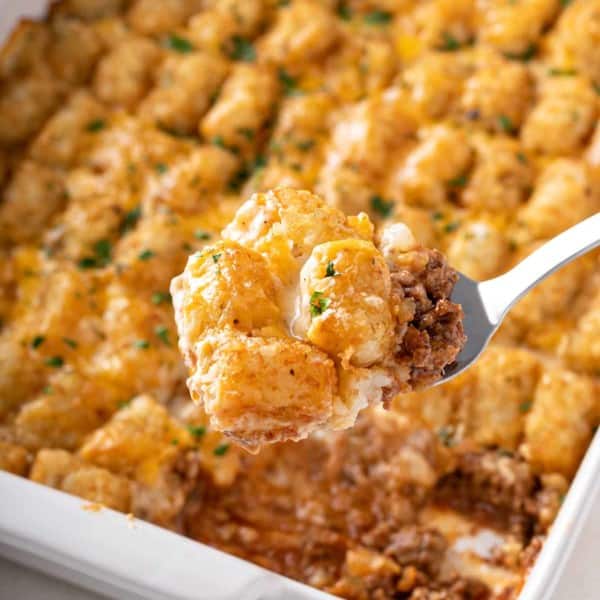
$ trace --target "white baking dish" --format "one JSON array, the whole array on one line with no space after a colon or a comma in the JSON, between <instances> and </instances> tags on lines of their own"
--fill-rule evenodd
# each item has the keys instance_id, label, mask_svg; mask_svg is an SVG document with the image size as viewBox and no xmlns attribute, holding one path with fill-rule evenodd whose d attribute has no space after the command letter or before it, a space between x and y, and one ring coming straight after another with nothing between
<instances>
[{"instance_id":1,"label":"white baking dish","mask_svg":"<svg viewBox=\"0 0 600 600\"><path fill-rule=\"evenodd\" d=\"M81 586L119 599L156 600L304 600L333 597L163 529L107 509L97 511L85 510L86 503L80 499L0 471L0 555L33 568L73 582ZM600 596L600 584L595 556L583 556L579 545L587 532L600 530L600 434L595 436L552 530L520 596L520 600L597 600ZM43 14L48 0L0 0L0 43L22 16L38 17ZM595 550L600 550L600 536Z\"/></svg>"}]
</instances>

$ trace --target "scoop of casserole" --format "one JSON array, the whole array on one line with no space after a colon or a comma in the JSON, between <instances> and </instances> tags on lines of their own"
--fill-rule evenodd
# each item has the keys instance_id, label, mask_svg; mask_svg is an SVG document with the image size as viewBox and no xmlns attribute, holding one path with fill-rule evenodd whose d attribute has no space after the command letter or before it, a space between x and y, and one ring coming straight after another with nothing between
<instances>
[{"instance_id":1,"label":"scoop of casserole","mask_svg":"<svg viewBox=\"0 0 600 600\"><path fill-rule=\"evenodd\" d=\"M252 196L238 211L233 221L225 228L220 241L190 256L183 273L172 280L171 288L181 350L190 372L188 387L193 399L203 404L213 426L249 449L271 442L302 439L319 428L340 429L352 426L359 411L371 403L388 403L395 395L432 384L455 358L465 342L461 307L449 300L457 276L438 251L419 247L409 229L401 223L392 224L375 237L374 227L365 213L348 217L308 191L280 188Z\"/></svg>"}]
</instances>

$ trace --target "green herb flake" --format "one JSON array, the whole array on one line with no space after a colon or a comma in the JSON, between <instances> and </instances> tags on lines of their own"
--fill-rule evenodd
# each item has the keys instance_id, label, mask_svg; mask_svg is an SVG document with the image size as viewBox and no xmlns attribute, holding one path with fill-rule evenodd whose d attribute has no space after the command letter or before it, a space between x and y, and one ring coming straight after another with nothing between
<instances>
[{"instance_id":1,"label":"green herb flake","mask_svg":"<svg viewBox=\"0 0 600 600\"><path fill-rule=\"evenodd\" d=\"M48 357L44 362L45 365L48 366L55 368L59 368L63 366L64 362L63 358L60 356L51 356L53 357Z\"/></svg>"},{"instance_id":2,"label":"green herb flake","mask_svg":"<svg viewBox=\"0 0 600 600\"><path fill-rule=\"evenodd\" d=\"M53 394L53 389L51 385L46 385L42 390L43 393L47 395L49 395Z\"/></svg>"},{"instance_id":3,"label":"green herb flake","mask_svg":"<svg viewBox=\"0 0 600 600\"><path fill-rule=\"evenodd\" d=\"M160 325L156 327L154 331L156 335L165 345L169 346L171 345L169 339L169 332L167 327L163 325Z\"/></svg>"},{"instance_id":4,"label":"green herb flake","mask_svg":"<svg viewBox=\"0 0 600 600\"><path fill-rule=\"evenodd\" d=\"M577 71L573 69L568 69L552 68L548 70L548 75L553 76L575 76L577 75Z\"/></svg>"},{"instance_id":5,"label":"green herb flake","mask_svg":"<svg viewBox=\"0 0 600 600\"><path fill-rule=\"evenodd\" d=\"M202 438L205 434L206 432L206 427L201 425L200 426L192 425L188 425L187 428L189 432L194 438L198 439Z\"/></svg>"},{"instance_id":6,"label":"green herb flake","mask_svg":"<svg viewBox=\"0 0 600 600\"><path fill-rule=\"evenodd\" d=\"M394 206L394 201L387 201L378 195L371 196L370 203L371 209L381 216L383 218L389 217L392 213Z\"/></svg>"},{"instance_id":7,"label":"green herb flake","mask_svg":"<svg viewBox=\"0 0 600 600\"><path fill-rule=\"evenodd\" d=\"M455 442L452 429L449 427L441 427L437 433L440 440L443 445L447 447L451 447L455 445Z\"/></svg>"},{"instance_id":8,"label":"green herb flake","mask_svg":"<svg viewBox=\"0 0 600 600\"><path fill-rule=\"evenodd\" d=\"M73 349L77 348L79 346L78 345L77 341L67 337L63 337L62 340L64 343Z\"/></svg>"},{"instance_id":9,"label":"green herb flake","mask_svg":"<svg viewBox=\"0 0 600 600\"><path fill-rule=\"evenodd\" d=\"M227 149L226 145L222 136L214 136L211 140L212 144L219 147L223 149Z\"/></svg>"},{"instance_id":10,"label":"green herb flake","mask_svg":"<svg viewBox=\"0 0 600 600\"><path fill-rule=\"evenodd\" d=\"M179 445L179 440L177 439L172 439L170 443L175 446Z\"/></svg>"},{"instance_id":11,"label":"green herb flake","mask_svg":"<svg viewBox=\"0 0 600 600\"><path fill-rule=\"evenodd\" d=\"M523 52L519 53L505 53L506 58L513 60L517 60L525 62L528 62L536 56L537 52L537 46L534 44L530 44Z\"/></svg>"},{"instance_id":12,"label":"green herb flake","mask_svg":"<svg viewBox=\"0 0 600 600\"><path fill-rule=\"evenodd\" d=\"M526 155L522 152L517 152L516 156L520 163L526 165L528 164L528 160Z\"/></svg>"},{"instance_id":13,"label":"green herb flake","mask_svg":"<svg viewBox=\"0 0 600 600\"><path fill-rule=\"evenodd\" d=\"M211 257L214 263L216 264L219 260L222 254L223 253L216 253L218 254L213 254Z\"/></svg>"},{"instance_id":14,"label":"green herb flake","mask_svg":"<svg viewBox=\"0 0 600 600\"><path fill-rule=\"evenodd\" d=\"M101 239L96 242L93 247L94 256L86 256L79 260L77 264L80 269L102 268L110 263L112 256L112 245L110 241L105 239Z\"/></svg>"},{"instance_id":15,"label":"green herb flake","mask_svg":"<svg viewBox=\"0 0 600 600\"><path fill-rule=\"evenodd\" d=\"M96 256L97 260L99 266L105 266L111 261L112 255L112 246L110 240L102 239L97 241L94 245L94 252Z\"/></svg>"},{"instance_id":16,"label":"green herb flake","mask_svg":"<svg viewBox=\"0 0 600 600\"><path fill-rule=\"evenodd\" d=\"M150 347L150 343L146 340L140 339L141 340L136 340L134 343L134 347L135 347L139 349L147 349Z\"/></svg>"},{"instance_id":17,"label":"green herb flake","mask_svg":"<svg viewBox=\"0 0 600 600\"><path fill-rule=\"evenodd\" d=\"M431 219L434 221L439 221L443 220L444 216L443 212L437 211L431 215Z\"/></svg>"},{"instance_id":18,"label":"green herb flake","mask_svg":"<svg viewBox=\"0 0 600 600\"><path fill-rule=\"evenodd\" d=\"M563 7L567 7L571 2L573 0L560 0L560 2Z\"/></svg>"},{"instance_id":19,"label":"green herb flake","mask_svg":"<svg viewBox=\"0 0 600 600\"><path fill-rule=\"evenodd\" d=\"M310 300L310 312L312 317L316 317L320 315L327 309L331 302L329 298L323 297L323 292L318 291L314 291L311 295Z\"/></svg>"},{"instance_id":20,"label":"green herb flake","mask_svg":"<svg viewBox=\"0 0 600 600\"><path fill-rule=\"evenodd\" d=\"M347 21L350 21L352 17L352 11L350 7L346 4L342 3L343 4L340 4L337 10L337 13L340 19Z\"/></svg>"},{"instance_id":21,"label":"green herb flake","mask_svg":"<svg viewBox=\"0 0 600 600\"><path fill-rule=\"evenodd\" d=\"M146 261L150 259L155 256L155 253L150 249L146 249L139 253L138 258L139 260Z\"/></svg>"},{"instance_id":22,"label":"green herb flake","mask_svg":"<svg viewBox=\"0 0 600 600\"><path fill-rule=\"evenodd\" d=\"M246 62L254 62L256 59L256 52L254 47L251 42L244 38L236 35L231 38L232 48L229 56L234 60Z\"/></svg>"},{"instance_id":23,"label":"green herb flake","mask_svg":"<svg viewBox=\"0 0 600 600\"><path fill-rule=\"evenodd\" d=\"M210 240L211 238L211 234L205 231L201 230L196 230L194 233L194 237L199 240L205 241L206 240Z\"/></svg>"},{"instance_id":24,"label":"green herb flake","mask_svg":"<svg viewBox=\"0 0 600 600\"><path fill-rule=\"evenodd\" d=\"M593 87L596 94L600 96L600 83L593 83Z\"/></svg>"},{"instance_id":25,"label":"green herb flake","mask_svg":"<svg viewBox=\"0 0 600 600\"><path fill-rule=\"evenodd\" d=\"M95 258L91 257L85 257L81 259L80 259L77 264L79 269L88 269L97 267Z\"/></svg>"},{"instance_id":26,"label":"green herb flake","mask_svg":"<svg viewBox=\"0 0 600 600\"><path fill-rule=\"evenodd\" d=\"M98 118L88 122L86 126L86 130L89 132L95 133L100 131L104 129L106 126L106 122L102 119Z\"/></svg>"},{"instance_id":27,"label":"green herb flake","mask_svg":"<svg viewBox=\"0 0 600 600\"><path fill-rule=\"evenodd\" d=\"M368 13L364 15L364 22L369 25L378 26L389 24L392 19L393 15L389 12L380 10L375 10Z\"/></svg>"},{"instance_id":28,"label":"green herb flake","mask_svg":"<svg viewBox=\"0 0 600 600\"><path fill-rule=\"evenodd\" d=\"M151 297L152 304L159 305L163 303L171 302L171 297L170 293L166 292L154 292Z\"/></svg>"},{"instance_id":29,"label":"green herb flake","mask_svg":"<svg viewBox=\"0 0 600 600\"><path fill-rule=\"evenodd\" d=\"M447 32L443 32L443 40L439 50L450 52L459 50L461 46L460 42L453 36Z\"/></svg>"},{"instance_id":30,"label":"green herb flake","mask_svg":"<svg viewBox=\"0 0 600 600\"><path fill-rule=\"evenodd\" d=\"M297 148L302 151L305 152L313 148L315 144L315 140L305 140L297 142L296 145Z\"/></svg>"},{"instance_id":31,"label":"green herb flake","mask_svg":"<svg viewBox=\"0 0 600 600\"><path fill-rule=\"evenodd\" d=\"M297 79L288 74L286 70L281 67L278 72L278 76L279 80L283 87L284 95L289 96L294 96L301 95L302 91L298 87Z\"/></svg>"},{"instance_id":32,"label":"green herb flake","mask_svg":"<svg viewBox=\"0 0 600 600\"><path fill-rule=\"evenodd\" d=\"M166 39L164 43L165 47L174 51L185 54L193 51L194 47L191 42L187 39L183 37L174 34L170 34Z\"/></svg>"},{"instance_id":33,"label":"green herb flake","mask_svg":"<svg viewBox=\"0 0 600 600\"><path fill-rule=\"evenodd\" d=\"M124 409L128 407L129 407L131 401L129 400L125 401L122 401L118 402L117 407L120 410Z\"/></svg>"},{"instance_id":34,"label":"green herb flake","mask_svg":"<svg viewBox=\"0 0 600 600\"><path fill-rule=\"evenodd\" d=\"M448 185L452 187L463 187L468 183L468 179L466 175L460 175L448 181Z\"/></svg>"},{"instance_id":35,"label":"green herb flake","mask_svg":"<svg viewBox=\"0 0 600 600\"><path fill-rule=\"evenodd\" d=\"M520 403L519 407L519 411L524 414L525 413L529 412L532 406L532 402L533 401L530 400Z\"/></svg>"},{"instance_id":36,"label":"green herb flake","mask_svg":"<svg viewBox=\"0 0 600 600\"><path fill-rule=\"evenodd\" d=\"M326 268L326 277L334 277L340 275L335 270L334 266L333 261L329 261Z\"/></svg>"},{"instance_id":37,"label":"green herb flake","mask_svg":"<svg viewBox=\"0 0 600 600\"><path fill-rule=\"evenodd\" d=\"M505 115L499 115L497 119L499 128L506 133L511 133L515 131L514 125L509 117Z\"/></svg>"},{"instance_id":38,"label":"green herb flake","mask_svg":"<svg viewBox=\"0 0 600 600\"><path fill-rule=\"evenodd\" d=\"M223 444L219 444L213 451L214 456L223 456L228 452L230 445L226 443L221 443Z\"/></svg>"},{"instance_id":39,"label":"green herb flake","mask_svg":"<svg viewBox=\"0 0 600 600\"><path fill-rule=\"evenodd\" d=\"M126 213L121 226L121 232L124 233L134 228L140 218L142 214L141 207L137 206Z\"/></svg>"},{"instance_id":40,"label":"green herb flake","mask_svg":"<svg viewBox=\"0 0 600 600\"><path fill-rule=\"evenodd\" d=\"M31 348L36 349L43 344L45 340L45 336L38 335L33 338L31 342Z\"/></svg>"},{"instance_id":41,"label":"green herb flake","mask_svg":"<svg viewBox=\"0 0 600 600\"><path fill-rule=\"evenodd\" d=\"M252 141L254 139L255 133L253 129L249 128L242 127L237 130L240 135L244 136L248 141Z\"/></svg>"},{"instance_id":42,"label":"green herb flake","mask_svg":"<svg viewBox=\"0 0 600 600\"><path fill-rule=\"evenodd\" d=\"M156 172L162 175L163 174L164 174L168 171L168 167L166 164L162 163L157 163L154 168L155 168Z\"/></svg>"},{"instance_id":43,"label":"green herb flake","mask_svg":"<svg viewBox=\"0 0 600 600\"><path fill-rule=\"evenodd\" d=\"M459 228L461 222L455 221L447 223L444 227L444 232L449 234L455 231Z\"/></svg>"}]
</instances>

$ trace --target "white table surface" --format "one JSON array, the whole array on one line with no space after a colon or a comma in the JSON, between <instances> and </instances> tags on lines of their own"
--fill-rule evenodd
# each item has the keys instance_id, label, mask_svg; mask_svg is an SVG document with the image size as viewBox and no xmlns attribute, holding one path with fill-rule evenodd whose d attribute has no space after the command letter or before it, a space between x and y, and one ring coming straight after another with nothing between
<instances>
[{"instance_id":1,"label":"white table surface","mask_svg":"<svg viewBox=\"0 0 600 600\"><path fill-rule=\"evenodd\" d=\"M597 554L600 537L600 510L595 517L590 520L566 569L565 577L563 577L552 600L598 600L600 596L600 559ZM104 596L98 595L73 586L67 583L17 565L0 558L0 600L107 600Z\"/></svg>"}]
</instances>

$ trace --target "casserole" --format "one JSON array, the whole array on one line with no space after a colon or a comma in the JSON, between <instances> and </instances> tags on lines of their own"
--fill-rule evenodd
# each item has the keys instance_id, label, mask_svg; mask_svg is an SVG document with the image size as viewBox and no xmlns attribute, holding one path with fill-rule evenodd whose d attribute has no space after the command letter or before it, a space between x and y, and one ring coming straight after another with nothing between
<instances>
[{"instance_id":1,"label":"casserole","mask_svg":"<svg viewBox=\"0 0 600 600\"><path fill-rule=\"evenodd\" d=\"M78 307L72 313L67 302L61 306L60 314L64 319L59 324L65 327L72 322L73 332L63 332L53 340L51 335L43 335L39 331L28 331L27 349L23 351L23 345L13 346L17 363L22 351L25 357L24 364L41 360L45 368L57 369L52 385L44 387L41 394L52 395L52 386L57 388L71 400L76 400L72 412L59 407L63 421L40 419L40 408L57 408L56 403L42 395L30 403L27 401L17 417L17 444L13 444L11 439L6 442L12 453L14 445L15 462L23 461L23 446L34 448L37 452L32 478L88 497L92 493L93 498L126 512L130 506L130 486L134 486L135 512L157 523L173 527L174 513L170 505L163 510L148 483L157 472L161 474L161 464L155 464L151 459L159 455L169 462L179 453L177 447L191 448L196 459L215 476L222 479L218 483L226 488L231 483L231 472L235 471L235 452L211 435L203 438L203 445L198 451L194 438L205 436L204 424L195 420L199 416L189 420L189 413L182 421L189 425L187 431L179 422L170 419L160 404L165 401L163 383L180 376L175 355L170 351L170 335L174 334L160 319L166 314L163 288L155 291L148 286L154 285L156 272L139 268L141 264L153 259L156 253L140 244L163 241L168 246L168 218L156 217L157 230L152 227L139 229L137 237L129 236L131 222L137 222L139 216L134 206L125 205L127 211L120 234L127 232L126 238L117 249L118 257L127 268L110 268L111 276L124 279L119 282L122 287L113 286L108 294L108 308L102 316L102 327L113 327L108 337L111 343L124 329L128 336L134 335L140 329L149 329L153 344L141 336L134 337L134 349L146 358L146 371L136 373L136 378L114 369L114 356L119 360L131 360L130 337L115 348L109 343L93 361L111 377L116 377L119 384L128 390L130 383L135 383L136 393L147 392L143 385L141 390L136 387L139 378L144 384L159 395L158 402L147 396L136 397L134 401L118 397L118 406L109 406L108 415L103 412L107 407L101 405L91 424L87 420L89 413L80 414L76 409L81 403L73 390L85 389L84 403L99 396L84 386L87 379L69 379L69 371L60 369L65 362L78 364L80 360L74 350L77 345L83 345L89 330L79 330L77 321L73 319ZM461 131L440 127L431 131L424 127L423 140L416 135L411 104L404 104L396 86L394 93L380 97L375 93L372 103L370 99L364 103L360 98L352 98L356 102L346 116L334 124L333 151L325 165L324 182L332 183L332 189L326 189L324 193L332 203L339 203L347 210L346 202L355 199L358 201L358 195L340 193L337 168L327 171L331 163L341 159L344 168L341 171L348 178L357 168L369 174L371 184L378 188L380 182L374 183L381 174L379 160L387 157L380 151L389 145L395 153L398 150L396 137L374 129L373 115L385 122L383 117L389 118L389 124L402 124L401 131L396 131L403 139L407 137L410 153L398 176L411 203L402 214L393 216L419 223L419 218L426 217L418 235L446 235L444 243L451 252L452 260L470 262L469 272L485 273L486 269L498 268L497 264L506 258L506 252L514 252L510 241L516 246L530 243L551 233L561 219L575 218L582 211L587 211L585 186L581 184L582 168L565 158L548 166L548 172L536 182L534 209L528 205L518 210L527 225L519 230L520 224L517 221L514 240L508 240L503 230L498 231L494 222L470 224L463 229L458 218L455 220L430 208L422 208L442 196L443 207L454 215L464 215L464 208L456 209L455 203L464 203L471 206L481 200L475 189L479 185L490 183L490 164L485 162L490 146L510 160L509 177L493 172L492 183L507 182L506 194L498 194L498 186L487 187L490 203L500 203L490 212L501 211L503 197L517 205L532 193L528 186L532 174L528 173L528 157L512 153L517 146L510 135L514 125L524 117L527 101L519 97L515 105L502 87L495 88L486 63L480 72L472 65L469 50L465 48L466 72L461 72L469 80L460 107L460 118L477 121L473 137L474 151L481 162L469 181L463 173L472 159L468 152L458 152L458 149L464 149L459 141L465 139ZM587 403L593 404L594 387L585 375L567 374L564 381L549 374L547 380L540 377L540 361L535 352L511 350L508 363L502 351L492 351L487 361L480 364L475 373L479 373L480 381L475 384L487 384L485 399L491 401L494 410L487 410L485 405L467 402L460 408L467 409L467 424L477 440L496 449L484 456L475 454L463 453L463 472L470 473L476 480L481 460L492 460L492 476L506 467L512 474L519 472L525 463L522 455L514 456L522 436L527 435L527 444L524 445L528 456L539 470L563 473L563 479L553 479L549 488L551 502L550 515L555 509L561 487L564 485L564 477L570 477L591 436L592 420L587 416ZM214 91L215 81L209 77L202 80L202 90L194 88L195 80L186 78L186 67L192 63L196 72L213 73L216 79L221 79L226 70L221 61L201 55L179 60L175 54L170 54L165 62L165 72L162 73L157 86L143 102L143 110L151 118L160 117L160 124L175 141L153 130L148 145L158 154L152 156L151 170L154 172L147 202L160 213L166 202L168 209L184 213L194 209L194 202L198 200L180 188L190 169L203 169L202 176L214 185L222 185L222 179L233 172L238 154L253 156L253 139L257 130L252 130L252 134L245 127L233 131L227 129L230 117L240 113L235 103L246 97L241 91L251 88L257 81L264 86L264 97L274 99L283 87L286 98L301 97L295 78L286 71L279 71L277 84L272 74L256 78L257 73L251 65L236 65L236 75L227 80L222 97L202 121L202 139L213 139L212 148L203 145L197 152L195 148L189 161L176 161L172 164L166 160L170 158L171 147L177 156L190 150L181 136L190 134L196 125L197 111L202 113L215 100L211 94L205 94L204 88ZM80 141L84 148L101 139L101 146L90 158L91 163L84 165L90 177L69 182L75 186L74 197L78 197L77 192L115 166L119 168L127 165L111 163L111 151L118 147L119 135L114 136L115 131L135 140L136 135L145 135L144 131L128 128L132 121L121 114L112 116L110 123L94 112L102 109L85 95L73 95L66 109L82 117L90 111L91 116L83 122L85 133ZM69 252L74 252L79 270L71 268L65 272L59 272L55 279L59 284L46 299L42 298L39 310L50 307L56 298L53 293L61 291L61 282L66 283L66 294L61 301L69 298L68 291L80 283L101 281L106 271L102 271L111 255L110 241L103 238L92 240L92 255L86 253L87 248L77 247L77 236L64 235L64 230L78 233L77 211L69 212L63 221L53 225L48 238L51 251L56 250L60 257L62 252L70 259ZM543 112L535 109L530 114L525 128L528 147L551 147L561 149L579 145L588 140L594 117L594 101L590 100L590 88L581 87L579 80L573 91L564 82L574 76L563 71L549 75L556 78L551 87L567 87L565 100L569 104L581 91L584 105L588 107L577 119L582 119L580 128L566 128L573 136L539 136L548 107ZM543 348L549 344L552 348L564 322L550 319L551 323L542 315L537 322L534 310L522 309L514 323L517 327L517 335L527 335L527 343L535 349ZM584 402L577 401L577 395L570 399L572 410L567 411L566 452L558 450L552 453L553 445L548 443L548 434L542 427L547 417L559 424L555 431L550 430L550 440L553 442L552 436L561 430L561 419L565 416L559 402L571 388L567 385L569 381L579 382L577 390ZM38 139L32 151L39 160L58 161L59 164L68 166L74 155L78 159L77 153L72 154L73 148L66 148L56 144L55 130L49 129ZM289 54L279 52L289 33L289 23L283 17L281 26L270 36L262 48L274 61L296 63L302 57L294 46ZM426 421L433 416L425 408L436 406L436 392L426 393L422 396L407 396L399 399L397 408L402 413ZM33 232L26 230L31 224L14 208L20 208L14 199L4 205L1 221L5 232L11 238L18 239L23 233L19 231L23 226L27 237ZM449 428L434 410L433 423L427 423L438 432L443 447L455 446L461 443L462 431L449 414ZM115 100L115 90L108 85L113 81L115 60L121 56L118 52L107 61L99 72L97 92L109 100ZM277 167L277 148L271 148L274 167L261 172L258 156L253 167L262 174L278 181L287 178L293 181L301 170L282 164ZM222 529L208 519L196 537L227 549L227 522ZM503 59L497 65L513 86L523 83L523 90L529 89L528 76L523 73L527 70ZM147 446L133 444L133 449L125 445L109 447L105 443L108 440L127 439L130 434L136 434L136 427L141 423L155 423L156 427L140 437ZM562 212L555 219L548 219L545 205L555 201L556 189L573 195L569 200L570 211ZM382 221L390 216L394 205L386 195L366 197L371 210ZM74 30L78 37L77 47L85 69L89 68L90 56L95 56L97 49L81 32L81 25L76 25ZM34 181L37 186L45 181L38 178L39 172L27 165L13 186L13 198L27 188L19 187ZM169 36L164 42L172 53L191 54L190 44L185 37ZM480 96L481 89L491 91L493 98L510 112L495 120L494 113L485 113L488 106L485 104L487 95ZM78 82L82 76L78 69L81 64L76 62L74 70L57 60L56 47L52 59L54 68L68 79L73 78ZM253 62L253 51L238 38L230 52L242 62ZM260 562L260 555L253 557L251 536L248 540L235 540L231 550ZM390 14L385 11L367 13L364 18L367 26L380 26L390 22ZM168 471L163 492L173 490L175 509L179 498L176 497L180 492L185 495L189 490L184 486L176 487L181 482L177 477L171 479ZM259 116L259 128L267 125L262 122L271 105L255 103L249 116L250 121ZM517 384L508 385L501 377L497 378L498 365L507 370L509 367L517 372ZM374 70L358 83L375 87L382 84L377 77L385 72L385 63L380 70ZM445 480L448 485L443 490L451 500L453 490L464 491L461 487L463 480L455 476ZM20 129L5 128L1 132L9 141L25 130L27 136L31 123L19 123ZM44 101L55 102L65 91L56 82L45 80L50 85L50 95ZM117 88L117 100L136 103L136 89L131 97L129 88ZM176 90L169 90L169 82L173 76L185 85L186 88L183 99ZM507 420L509 424L498 430L495 421L496 417L507 418L498 409L507 407L512 417ZM445 39L443 51L454 52L460 44L457 33L452 39ZM331 80L336 87L336 93L353 95L357 90L351 85L348 91L342 81ZM586 266L574 276L576 292L592 267ZM139 27L154 27L156 24L144 19L147 15L139 11L134 16ZM402 456L413 456L419 447L416 441L408 444L408 448L398 448ZM524 477L532 494L542 484L532 474ZM50 191L57 178L60 184L60 170L41 171L50 176L48 183ZM400 49L403 54L411 52L411 36L401 37ZM492 130L494 135L500 133L498 148L485 137L488 136L477 129ZM366 556L362 550L352 555L353 568L365 568L359 564ZM487 252L487 242L484 243L484 252L478 254L477 246L481 239L492 239L493 252ZM322 20L332 23L328 10L319 10L316 20L322 28ZM31 268L27 263L32 253L20 255L24 277ZM227 501L227 490L209 488L210 494ZM446 144L457 151L452 160L444 164ZM33 394L41 384L28 382L26 378L17 379L17 383L32 387ZM256 535L256 532L235 526L235 535ZM114 40L111 35L120 35L118 28L103 30L107 40ZM327 51L331 46L316 44L314 48L315 56ZM559 134L564 123L560 120L551 124L553 134ZM145 44L142 54L148 50L148 57L163 51ZM221 215L221 221L211 223L213 230L222 226L222 220L227 218L227 206L223 206L225 215ZM218 518L220 501L206 506L215 512L211 518ZM55 191L50 196L58 207L65 199ZM133 470L127 459L122 459L124 453L134 450ZM137 298L135 293L153 291L151 303L148 298ZM201 107L189 105L189 96L198 96ZM168 174L162 182L154 182L171 170L178 178L174 182ZM57 474L53 470L57 464L67 465L64 473ZM13 406L13 388L8 387L9 411ZM577 16L580 7L586 4L577 3L576 8L564 14ZM305 139L293 152L305 152L307 146ZM436 446L433 436L426 437L425 447ZM93 308L88 323L93 325L98 322ZM367 132L367 138L353 138L357 131ZM317 509L317 517L320 503L321 507L328 505L320 499L311 510ZM535 387L535 402L526 396L529 388L533 393ZM69 419L74 417L77 426L83 425L83 429L73 428ZM186 464L184 468L192 471L197 467L196 463ZM417 81L416 88L421 74L412 72L412 81ZM340 11L339 18L346 22L347 10ZM53 216L35 213L36 218L52 219ZM109 392L112 385L100 386L100 392ZM61 36L65 30L59 28L59 38L67 42L71 41L68 35L65 40ZM283 450L284 456L293 458L294 451ZM44 148L50 147L57 154L46 155ZM277 499L272 494L266 502L267 507ZM32 115L39 120L40 115L34 105ZM569 182L567 190L560 188L559 182ZM594 359L592 352L585 356L591 365ZM166 357L171 362L166 367L159 359ZM439 448L440 457L453 454ZM429 153L432 147L436 157L432 164ZM311 153L297 160L310 162ZM373 417L390 424L390 417ZM358 191L365 182L352 182ZM306 12L298 8L297 13L306 20ZM129 317L140 317L141 323L127 320ZM285 132L285 118L277 126ZM407 482L412 485L422 473L414 474L414 479ZM576 358L582 346L572 348ZM517 517L525 517L529 513L517 511ZM16 390L17 407L23 398L19 398L19 390ZM250 487L247 498L252 498L252 491L258 489ZM136 302L137 312L127 308ZM294 118L304 117L290 109ZM133 177L136 165L127 170ZM434 476L443 478L443 468ZM368 55L377 62L379 54ZM324 107L312 107L313 114ZM495 388L506 391L494 395ZM442 6L442 2L432 2L431 5ZM47 321L40 316L39 319L47 327ZM554 410L558 396L558 414ZM321 442L318 439L314 443L318 449ZM199 35L204 29L201 27L195 31ZM513 500L509 493L508 507ZM199 241L205 233L195 236ZM205 166L213 164L213 169L206 169ZM406 467L413 463L412 459L407 461ZM416 203L418 210L409 208ZM538 379L544 384L536 387ZM75 249L67 244L75 242ZM471 260L483 256L485 260ZM348 433L350 440L356 433ZM392 562L390 569L398 569ZM538 168L546 169L543 162ZM153 222L142 220L143 225ZM132 332L126 331L131 323ZM557 387L562 393L554 394ZM34 229L37 221L31 220ZM230 146L234 142L236 152ZM60 348L60 354L52 352ZM336 31L341 26L336 22ZM432 183L432 168L435 169ZM255 478L256 483L260 483L260 478ZM529 328L533 316L533 327ZM560 519L556 527L560 530ZM435 171L441 168L441 175ZM82 423L76 420L82 416ZM193 183L193 178L189 178L189 183ZM266 185L266 181L256 183ZM424 469L429 477L430 471ZM524 433L525 423L528 430ZM266 559L268 552L261 558ZM475 75L470 69L476 69ZM320 97L314 99L320 103ZM520 330L526 324L525 331ZM161 350L155 351L155 345ZM562 90L559 95L563 100ZM32 99L26 94L25 99ZM65 447L68 451L58 449ZM219 137L222 134L230 137ZM382 50L385 59L385 49ZM351 584L347 581L343 585Z\"/></svg>"}]
</instances>

